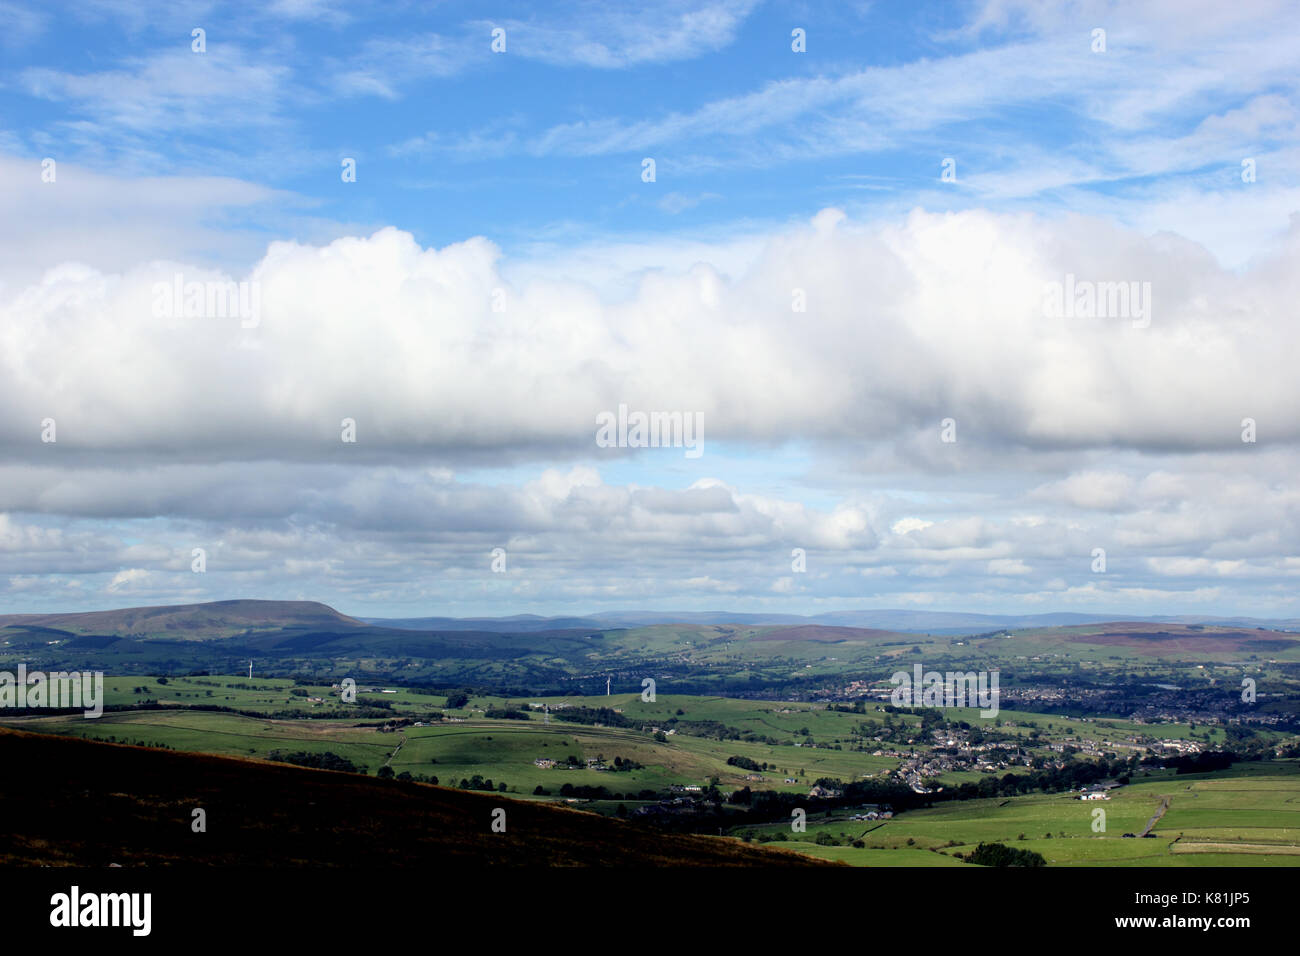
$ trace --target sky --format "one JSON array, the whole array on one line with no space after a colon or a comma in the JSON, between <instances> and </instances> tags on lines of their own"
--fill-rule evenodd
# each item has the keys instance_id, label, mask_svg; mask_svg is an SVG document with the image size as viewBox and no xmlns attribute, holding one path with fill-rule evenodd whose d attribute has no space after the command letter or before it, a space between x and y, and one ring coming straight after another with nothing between
<instances>
[{"instance_id":1,"label":"sky","mask_svg":"<svg viewBox=\"0 0 1300 956\"><path fill-rule=\"evenodd\" d=\"M609 4L48 1L0 3L0 613L45 612L244 598L317 600L361 616L568 614L632 608L807 613L856 608L1300 617L1300 392L1293 367L1300 343L1300 23L1288 3L1124 2L759 3L742 0ZM615 425L660 412L693 429L651 448Z\"/></svg>"}]
</instances>

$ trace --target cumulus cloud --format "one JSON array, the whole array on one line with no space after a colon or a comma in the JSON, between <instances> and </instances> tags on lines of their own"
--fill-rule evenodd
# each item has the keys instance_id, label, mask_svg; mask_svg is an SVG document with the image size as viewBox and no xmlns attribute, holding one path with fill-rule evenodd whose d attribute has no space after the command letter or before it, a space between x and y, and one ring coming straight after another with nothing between
<instances>
[{"instance_id":1,"label":"cumulus cloud","mask_svg":"<svg viewBox=\"0 0 1300 956\"><path fill-rule=\"evenodd\" d=\"M1087 219L1046 220L986 213L930 214L918 211L900 222L853 224L825 219L773 235L743 273L729 278L704 261L683 272L647 274L633 299L610 303L582 284L537 280L516 289L502 279L500 250L484 238L428 250L395 228L319 246L277 241L248 276L229 276L182 262L155 261L114 275L85 267L58 267L0 303L5 331L2 432L9 456L40 462L57 450L38 440L43 418L59 422L58 451L163 452L177 458L346 460L345 455L399 459L412 454L498 460L591 454L596 414L618 407L703 414L710 440L919 440L940 456L939 421L953 417L959 439L950 446L1108 447L1174 450L1242 449L1242 420L1254 418L1263 441L1293 443L1300 435L1300 393L1290 386L1289 364L1299 332L1286 318L1300 286L1292 260L1300 240L1297 226L1285 255L1238 274L1222 271L1198 246L1166 236L1147 237ZM1046 314L1044 289L1071 276L1082 282L1150 282L1152 311L1147 328L1121 317L1075 318ZM181 276L184 283L256 282L261 306L255 327L231 317L156 315L159 289ZM1085 475L1060 494L1095 507L1112 505L1129 490L1123 483ZM356 445L339 443L343 418L356 421ZM802 293L808 311L791 306Z\"/></svg>"},{"instance_id":2,"label":"cumulus cloud","mask_svg":"<svg viewBox=\"0 0 1300 956\"><path fill-rule=\"evenodd\" d=\"M82 3L73 20L109 42L91 62L36 43L53 22L0 0L17 124L0 139L0 250L0 590L14 610L241 597L326 599L353 613L499 613L629 607L815 610L867 606L1295 613L1300 494L1294 490L1300 394L1292 385L1300 279L1296 26L1279 5L1077 2L1049 9L1025 0L988 0L947 19L954 29L903 38L888 63L863 60L850 38L872 24L872 11L842 10L809 31L809 56L784 53L790 23L753 23L750 0L677 0L634 15L600 3L488 23L354 10L331 0L286 0L212 28L205 57L186 49L199 4ZM693 415L703 427L702 451L596 445L597 416L620 409ZM743 30L782 54L759 62L737 41ZM958 181L936 184L938 157L956 154ZM400 99L441 103L436 128ZM635 181L645 154L659 158L658 185ZM510 56L491 53L488 26L506 27ZM359 159L359 182L340 183L340 155ZM429 224L417 201L456 195ZM380 106L389 146L366 140ZM1088 48L1096 24L1109 31L1104 58ZM40 181L45 156L58 159L57 183ZM531 95L501 111L523 77ZM503 574L489 566L494 547L509 554ZM198 546L209 570L190 570Z\"/></svg>"},{"instance_id":3,"label":"cumulus cloud","mask_svg":"<svg viewBox=\"0 0 1300 956\"><path fill-rule=\"evenodd\" d=\"M965 607L999 607L1002 600L1141 611L1184 592L1208 607L1224 596L1209 580L1248 585L1261 607L1290 609L1300 498L1290 487L1300 418L1287 364L1295 349L1296 227L1280 255L1228 272L1196 244L1089 219L969 212L857 221L834 209L778 231L675 250L643 248L584 282L585 251L512 262L486 237L427 249L396 228L321 244L274 242L247 274L155 257L112 272L68 262L0 293L0 566L10 594L68 605L245 596L335 596L349 606L480 612L505 602L549 602L552 610L730 598L760 607L797 597L808 608L871 604L939 606L952 598L914 584L940 578ZM693 463L671 449L597 448L596 415L619 407L702 415L706 453ZM1150 282L1151 322L1049 314L1043 293L1069 276L1080 282ZM197 314L157 306L180 288L256 284L257 316ZM800 488L770 488L738 464L756 450L773 461L792 446L810 450ZM211 182L232 203L264 200L233 183ZM794 547L807 550L808 575L788 575ZM493 547L510 554L508 575L487 569ZM189 571L191 548L208 551L208 575ZM1108 550L1107 576L1089 571L1094 548ZM1243 443L1243 419L1254 420L1258 441ZM355 422L356 443L341 441L344 419ZM47 419L57 423L57 441L41 441Z\"/></svg>"}]
</instances>

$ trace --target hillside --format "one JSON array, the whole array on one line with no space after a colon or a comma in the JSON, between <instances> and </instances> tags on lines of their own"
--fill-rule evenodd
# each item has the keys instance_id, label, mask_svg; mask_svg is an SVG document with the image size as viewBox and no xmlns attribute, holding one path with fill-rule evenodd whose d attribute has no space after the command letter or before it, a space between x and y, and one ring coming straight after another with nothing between
<instances>
[{"instance_id":1,"label":"hillside","mask_svg":"<svg viewBox=\"0 0 1300 956\"><path fill-rule=\"evenodd\" d=\"M468 631L510 633L518 634L545 631L578 629L583 630L599 630L608 627L608 623L596 617L541 617L534 615L516 615L499 618L461 618L439 617L403 618L361 618L366 623L387 628L407 630L452 632L457 631Z\"/></svg>"},{"instance_id":2,"label":"hillside","mask_svg":"<svg viewBox=\"0 0 1300 956\"><path fill-rule=\"evenodd\" d=\"M307 601L234 600L184 605L141 607L102 611L47 614L22 614L0 615L0 627L47 632L63 632L69 635L106 635L179 639L210 639L228 637L251 631L278 628L331 628L361 626L362 622L347 616L322 603Z\"/></svg>"},{"instance_id":3,"label":"hillside","mask_svg":"<svg viewBox=\"0 0 1300 956\"><path fill-rule=\"evenodd\" d=\"M319 603L252 600L71 614L0 616L0 669L97 670L116 675L234 674L253 668L258 675L357 674L417 686L490 688L514 694L597 694L609 679L617 688L639 687L647 675L678 693L792 697L826 695L854 680L886 680L899 664L1000 670L1005 681L1059 680L1068 670L1107 686L1132 682L1139 662L1148 683L1180 685L1179 664L1300 662L1300 633L1225 624L1157 623L1133 620L1007 630L995 629L964 637L809 623L766 625L659 624L643 627L590 628L573 626L587 619L522 617L452 622L447 629L418 629L414 618L393 626L364 622ZM1124 716L1149 702L1134 700L1119 710ZM1277 684L1268 705L1281 705Z\"/></svg>"},{"instance_id":4,"label":"hillside","mask_svg":"<svg viewBox=\"0 0 1300 956\"><path fill-rule=\"evenodd\" d=\"M691 624L697 626L727 624L751 627L809 625L862 628L900 632L958 636L977 634L997 629L1018 630L1108 623L1117 619L1113 614L1069 612L1051 612L1025 615L888 609L861 609L827 612L809 616L773 612L741 613L730 611L685 612L625 611L604 612L587 615L586 619L617 626L630 627L670 624ZM1300 630L1300 620L1294 618L1276 619L1190 615L1158 615L1125 618L1145 623L1208 625L1232 628L1258 628Z\"/></svg>"},{"instance_id":5,"label":"hillside","mask_svg":"<svg viewBox=\"0 0 1300 956\"><path fill-rule=\"evenodd\" d=\"M1117 657L1156 660L1218 661L1241 660L1252 656L1293 661L1300 660L1300 633L1243 626L1153 623L1140 621L1116 622L1014 632L1004 649L1040 653L1068 649L1077 654L1113 655ZM1002 644L996 640L974 643L980 647Z\"/></svg>"},{"instance_id":6,"label":"hillside","mask_svg":"<svg viewBox=\"0 0 1300 956\"><path fill-rule=\"evenodd\" d=\"M870 644L895 639L900 636L894 632L865 628L835 627L820 625L791 626L760 630L753 639L758 641L781 642L806 642L835 644L848 642Z\"/></svg>"},{"instance_id":7,"label":"hillside","mask_svg":"<svg viewBox=\"0 0 1300 956\"><path fill-rule=\"evenodd\" d=\"M490 795L263 762L179 753L42 735L0 728L0 757L11 767L39 768L39 785L28 774L6 773L0 783L0 817L20 823L0 834L0 865L151 866L177 864L280 866L418 866L436 874L451 866L480 865L660 866L807 865L804 857L712 837L664 834L580 811ZM207 833L193 833L190 820L194 807L207 811ZM491 832L492 811L506 809L506 833Z\"/></svg>"}]
</instances>

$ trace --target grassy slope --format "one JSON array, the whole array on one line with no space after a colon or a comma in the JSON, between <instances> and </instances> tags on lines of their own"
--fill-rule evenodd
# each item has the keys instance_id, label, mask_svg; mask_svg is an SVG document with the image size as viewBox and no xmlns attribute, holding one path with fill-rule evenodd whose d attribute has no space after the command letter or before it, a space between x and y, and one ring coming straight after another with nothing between
<instances>
[{"instance_id":1,"label":"grassy slope","mask_svg":"<svg viewBox=\"0 0 1300 956\"><path fill-rule=\"evenodd\" d=\"M970 852L979 842L999 842L1040 853L1050 865L1092 866L1300 866L1300 764L1293 760L1243 765L1215 774L1166 776L1119 789L1109 801L1081 802L1072 794L1046 794L956 802L901 814L883 825L846 820L842 812L829 819L810 816L803 841L780 844L798 851L860 865L918 865L917 854L950 859L947 854ZM1172 802L1149 839L1125 839L1124 832L1139 833L1167 795ZM820 831L837 838L862 838L866 849L812 845ZM1092 828L1095 809L1105 809L1106 832L1094 833ZM788 824L746 830L790 835ZM928 865L945 865L945 859L933 859Z\"/></svg>"},{"instance_id":2,"label":"grassy slope","mask_svg":"<svg viewBox=\"0 0 1300 956\"><path fill-rule=\"evenodd\" d=\"M0 756L8 768L26 768L0 777L0 817L10 822L0 837L0 863L30 865L133 865L200 864L298 866L419 866L437 868L449 865L806 865L816 861L719 838L671 835L635 828L619 821L553 806L415 784L387 783L365 777L249 761L157 751L0 729ZM191 811L198 806L207 812L207 833L191 832ZM491 833L492 810L506 808L507 833Z\"/></svg>"},{"instance_id":3,"label":"grassy slope","mask_svg":"<svg viewBox=\"0 0 1300 956\"><path fill-rule=\"evenodd\" d=\"M373 726L357 727L356 709L342 704L328 686L305 688L312 697L325 697L324 704L290 695L291 680L225 676L209 678L172 678L166 686L144 677L111 677L106 680L106 704L116 707L154 699L183 709L114 713L90 722L78 717L29 718L14 714L13 724L35 731L160 744L179 749L237 756L261 756L273 749L333 751L374 773L402 738L406 741L392 768L457 780L479 774L497 781L506 780L517 793L529 793L538 785L554 790L564 783L608 786L614 793L654 789L673 783L702 783L716 775L724 785L803 791L822 775L847 780L898 766L898 758L881 756L854 750L853 728L863 724L877 728L886 715L873 711L860 715L831 712L814 705L682 695L660 695L656 703L643 702L637 694L563 698L570 705L619 707L627 717L658 723L678 714L682 720L717 721L741 731L754 731L784 743L805 742L799 731L806 726L820 745L817 749L695 737L679 732L660 745L639 732L567 723L556 713L547 725L536 710L528 722L485 720L485 709L545 700L554 706L561 698L475 698L465 707L451 712L465 721L408 729L401 735L379 734ZM1124 755L1132 740L1148 737L1188 737L1187 725L1138 725L1114 718L1085 722L1055 716L1003 710L995 721L980 718L975 710L953 710L951 716L988 727L996 722L1002 734L1026 738L1032 723L1058 740L1063 735L1100 740ZM534 757L564 758L570 754L580 758L623 756L646 766L628 774L542 770L533 766ZM362 693L360 702L389 702L393 716L420 716L443 708L447 698L404 690L396 694ZM217 705L249 711L325 714L336 720L287 721L187 710L192 705ZM747 772L725 763L734 754L775 765L759 782L746 780ZM1197 740L1221 741L1222 729L1197 728ZM979 773L944 777L946 785L980 777ZM897 723L915 726L919 718L899 715ZM798 784L784 784L786 775L798 778ZM844 750L825 747L839 741Z\"/></svg>"}]
</instances>

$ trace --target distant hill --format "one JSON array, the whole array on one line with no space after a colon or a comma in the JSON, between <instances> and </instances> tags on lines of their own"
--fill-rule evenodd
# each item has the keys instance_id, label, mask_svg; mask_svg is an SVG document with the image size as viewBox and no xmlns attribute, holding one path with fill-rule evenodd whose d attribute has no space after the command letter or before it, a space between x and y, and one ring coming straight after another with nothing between
<instances>
[{"instance_id":1,"label":"distant hill","mask_svg":"<svg viewBox=\"0 0 1300 956\"><path fill-rule=\"evenodd\" d=\"M1063 612L1031 615L996 615L969 613L884 609L829 612L810 616L782 613L718 611L622 611L602 612L576 617L542 617L527 615L498 618L464 618L436 617L399 619L365 618L366 623L394 628L424 630L469 630L519 633L564 628L628 628L680 623L701 626L729 624L750 627L787 626L853 627L882 631L947 635L975 634L1001 628L1015 629L1028 627L1065 626L1114 620L1115 616Z\"/></svg>"},{"instance_id":2,"label":"distant hill","mask_svg":"<svg viewBox=\"0 0 1300 956\"><path fill-rule=\"evenodd\" d=\"M788 642L840 643L850 641L854 642L877 643L897 636L895 632L861 628L835 627L808 624L794 627L777 627L760 631L753 641Z\"/></svg>"},{"instance_id":3,"label":"distant hill","mask_svg":"<svg viewBox=\"0 0 1300 956\"><path fill-rule=\"evenodd\" d=\"M441 616L401 618L350 617L321 602L299 601L237 600L195 604L70 613L0 615L0 629L17 627L31 633L58 636L91 635L188 640L246 636L260 632L345 632L362 629L374 634L386 631L512 635L609 630L679 623L701 626L730 624L751 627L847 627L899 633L923 633L958 636L993 631L1112 623L1118 621L1300 631L1300 620L1186 615L1128 616L1066 612L1014 615L893 609L870 609L837 611L808 616L780 613L716 611L615 611L572 616L521 615L461 618Z\"/></svg>"},{"instance_id":4,"label":"distant hill","mask_svg":"<svg viewBox=\"0 0 1300 956\"><path fill-rule=\"evenodd\" d=\"M1120 620L1193 625L1206 624L1228 627L1264 628L1284 630L1300 630L1300 620L1188 615L1140 616L1062 612L1022 615L892 609L863 609L831 612L808 616L778 613L616 611L588 615L586 619L624 627L674 623L687 623L699 625L734 624L749 626L789 626L812 625L863 628L887 631L959 636L1001 629L1012 630L1046 627L1061 627L1112 622Z\"/></svg>"},{"instance_id":5,"label":"distant hill","mask_svg":"<svg viewBox=\"0 0 1300 956\"><path fill-rule=\"evenodd\" d=\"M609 622L595 617L544 617L533 615L517 615L503 618L462 618L440 617L400 618L361 618L365 623L389 628L423 631L472 631L502 633L533 633L542 631L575 629L592 630L609 629Z\"/></svg>"},{"instance_id":6,"label":"distant hill","mask_svg":"<svg viewBox=\"0 0 1300 956\"><path fill-rule=\"evenodd\" d=\"M1125 650L1146 658L1223 660L1240 659L1252 655L1292 660L1300 646L1300 634L1273 629L1215 624L1182 624L1141 621L1130 621L1078 626L1044 631L1017 632L1016 640L1034 640L1039 650L1068 646L1078 651L1086 647L1109 651Z\"/></svg>"},{"instance_id":7,"label":"distant hill","mask_svg":"<svg viewBox=\"0 0 1300 956\"><path fill-rule=\"evenodd\" d=\"M395 662L422 661L425 674L467 680L483 672L497 673L502 662L533 660L529 673L558 680L561 673L543 663L549 659L584 660L608 628L540 627L534 618L486 629L463 625L442 629L381 626L350 617L320 603L247 600L60 614L0 615L0 660L53 670L98 669L110 673L183 673L201 669L236 674L256 659L258 668L308 666L307 662L373 659Z\"/></svg>"},{"instance_id":8,"label":"distant hill","mask_svg":"<svg viewBox=\"0 0 1300 956\"><path fill-rule=\"evenodd\" d=\"M279 764L182 753L0 729L0 759L7 767L40 769L39 787L25 773L0 774L0 819L22 822L0 831L0 866L202 865L276 867L420 867L427 874L447 874L450 866L807 866L821 863L802 855L721 838L664 833L605 817L538 802ZM207 833L191 832L193 808L206 811ZM490 830L495 808L505 808L506 832Z\"/></svg>"},{"instance_id":9,"label":"distant hill","mask_svg":"<svg viewBox=\"0 0 1300 956\"><path fill-rule=\"evenodd\" d=\"M1269 626L1217 622L1189 623L1143 619L1079 621L1092 615L1061 614L1003 617L894 610L827 613L813 617L716 612L673 614L627 612L573 617L514 616L496 619L419 618L367 621L347 616L322 603L245 600L77 613L0 615L0 664L48 670L101 670L109 674L242 673L252 664L258 674L300 674L325 668L342 673L364 661L377 676L414 683L498 688L507 694L595 690L602 672L652 666L675 686L693 693L795 691L814 677L795 677L773 657L822 658L832 671L860 671L869 660L909 653L914 644L964 646L971 652L1030 656L1074 650L1093 655L1192 660L1223 660L1261 656L1286 660L1300 659L1300 634L1275 621ZM684 664L679 655L689 646L692 660ZM1004 633L1017 635L1014 643L1001 640Z\"/></svg>"},{"instance_id":10,"label":"distant hill","mask_svg":"<svg viewBox=\"0 0 1300 956\"><path fill-rule=\"evenodd\" d=\"M345 628L362 626L363 622L345 615L322 603L306 601L234 600L182 605L141 607L103 611L45 614L22 614L0 615L0 628L10 627L37 628L77 635L91 634L179 639L213 639L278 628Z\"/></svg>"}]
</instances>

